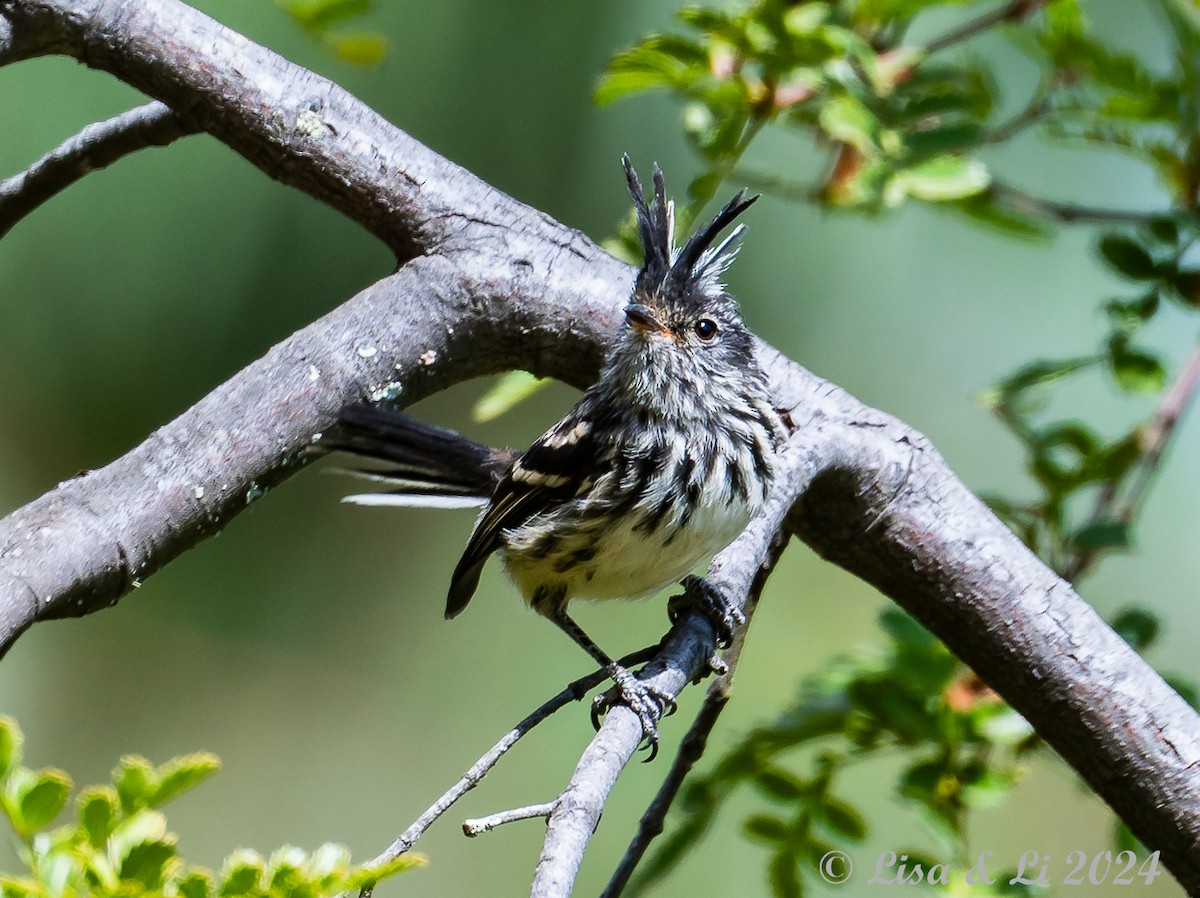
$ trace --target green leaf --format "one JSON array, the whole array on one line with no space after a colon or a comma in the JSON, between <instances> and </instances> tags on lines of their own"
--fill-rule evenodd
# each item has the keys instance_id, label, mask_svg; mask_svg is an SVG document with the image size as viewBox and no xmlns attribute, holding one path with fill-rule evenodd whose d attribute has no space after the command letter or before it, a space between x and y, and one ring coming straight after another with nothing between
<instances>
[{"instance_id":1,"label":"green leaf","mask_svg":"<svg viewBox=\"0 0 1200 898\"><path fill-rule=\"evenodd\" d=\"M1119 337L1115 337L1109 341L1109 359L1112 372L1120 387L1128 392L1157 393L1165 386L1167 374L1164 366L1158 357L1144 350L1129 345L1128 341Z\"/></svg>"},{"instance_id":2,"label":"green leaf","mask_svg":"<svg viewBox=\"0 0 1200 898\"><path fill-rule=\"evenodd\" d=\"M1176 271L1171 278L1171 285L1179 299L1185 307L1193 308L1200 307L1200 271L1192 270Z\"/></svg>"},{"instance_id":3,"label":"green leaf","mask_svg":"<svg viewBox=\"0 0 1200 898\"><path fill-rule=\"evenodd\" d=\"M993 229L1008 236L1025 239L1039 239L1049 236L1052 232L1051 226L1037 218L997 203L992 199L989 190L985 192L945 206L960 212L977 223Z\"/></svg>"},{"instance_id":4,"label":"green leaf","mask_svg":"<svg viewBox=\"0 0 1200 898\"><path fill-rule=\"evenodd\" d=\"M158 783L157 788L149 799L149 806L158 807L197 785L218 771L221 764L220 760L215 754L201 752L178 757L160 766L155 772L154 778Z\"/></svg>"},{"instance_id":5,"label":"green leaf","mask_svg":"<svg viewBox=\"0 0 1200 898\"><path fill-rule=\"evenodd\" d=\"M879 625L898 644L909 646L925 651L929 650L938 644L937 639L912 615L894 608L888 608L879 613Z\"/></svg>"},{"instance_id":6,"label":"green leaf","mask_svg":"<svg viewBox=\"0 0 1200 898\"><path fill-rule=\"evenodd\" d=\"M80 794L78 801L80 812L80 823L89 842L94 847L101 847L112 833L117 821L118 800L114 790L109 787L91 787Z\"/></svg>"},{"instance_id":7,"label":"green leaf","mask_svg":"<svg viewBox=\"0 0 1200 898\"><path fill-rule=\"evenodd\" d=\"M1156 640L1160 632L1160 620L1146 608L1134 607L1121 610L1111 623L1112 628L1137 652L1144 653Z\"/></svg>"},{"instance_id":8,"label":"green leaf","mask_svg":"<svg viewBox=\"0 0 1200 898\"><path fill-rule=\"evenodd\" d=\"M308 872L313 876L322 877L330 875L338 870L348 868L350 861L350 850L344 846L332 843L325 843L313 851L307 863Z\"/></svg>"},{"instance_id":9,"label":"green leaf","mask_svg":"<svg viewBox=\"0 0 1200 898\"><path fill-rule=\"evenodd\" d=\"M1157 267L1148 250L1130 237L1119 234L1107 234L1099 240L1098 249L1105 262L1115 271L1131 279L1148 280L1157 278L1159 274Z\"/></svg>"},{"instance_id":10,"label":"green leaf","mask_svg":"<svg viewBox=\"0 0 1200 898\"><path fill-rule=\"evenodd\" d=\"M361 890L397 874L423 865L428 862L424 856L415 854L406 854L393 859L384 865L367 868L362 867L352 870L346 879L345 887L350 890Z\"/></svg>"},{"instance_id":11,"label":"green leaf","mask_svg":"<svg viewBox=\"0 0 1200 898\"><path fill-rule=\"evenodd\" d=\"M150 762L140 756L130 755L122 757L113 773L113 781L116 786L122 809L127 815L150 806L158 787L154 769Z\"/></svg>"},{"instance_id":12,"label":"green leaf","mask_svg":"<svg viewBox=\"0 0 1200 898\"><path fill-rule=\"evenodd\" d=\"M979 194L990 186L990 175L985 165L980 161L959 156L943 155L898 172L892 177L885 189L885 203L895 206L907 196L928 201L939 202L959 200Z\"/></svg>"},{"instance_id":13,"label":"green leaf","mask_svg":"<svg viewBox=\"0 0 1200 898\"><path fill-rule=\"evenodd\" d=\"M15 720L6 716L0 716L0 779L4 778L14 766L21 762L24 737L21 729Z\"/></svg>"},{"instance_id":14,"label":"green leaf","mask_svg":"<svg viewBox=\"0 0 1200 898\"><path fill-rule=\"evenodd\" d=\"M947 773L945 763L940 760L923 760L907 768L902 774L898 782L900 792L906 796L916 798L922 801L928 801L938 794L940 785Z\"/></svg>"},{"instance_id":15,"label":"green leaf","mask_svg":"<svg viewBox=\"0 0 1200 898\"><path fill-rule=\"evenodd\" d=\"M1156 313L1160 305L1160 293L1156 290L1152 290L1141 298L1132 300L1110 300L1105 306L1105 311L1112 326L1126 334L1131 334L1152 318Z\"/></svg>"},{"instance_id":16,"label":"green leaf","mask_svg":"<svg viewBox=\"0 0 1200 898\"><path fill-rule=\"evenodd\" d=\"M63 809L68 801L72 782L69 776L63 771L51 769L37 771L34 779L19 795L16 803L21 819L19 830L23 835L30 835L45 828Z\"/></svg>"},{"instance_id":17,"label":"green leaf","mask_svg":"<svg viewBox=\"0 0 1200 898\"><path fill-rule=\"evenodd\" d=\"M377 67L385 61L388 49L388 41L386 36L380 32L370 31L344 32L330 32L323 36L323 41L338 59L349 64L367 68Z\"/></svg>"},{"instance_id":18,"label":"green leaf","mask_svg":"<svg viewBox=\"0 0 1200 898\"><path fill-rule=\"evenodd\" d=\"M264 872L263 858L253 851L238 850L227 859L221 873L219 894L228 898L252 895L258 888Z\"/></svg>"},{"instance_id":19,"label":"green leaf","mask_svg":"<svg viewBox=\"0 0 1200 898\"><path fill-rule=\"evenodd\" d=\"M175 888L180 898L210 898L213 894L213 883L210 875L206 871L191 869L175 883Z\"/></svg>"},{"instance_id":20,"label":"green leaf","mask_svg":"<svg viewBox=\"0 0 1200 898\"><path fill-rule=\"evenodd\" d=\"M964 121L922 130L911 130L905 135L904 144L910 158L914 160L940 160L948 158L961 158L955 155L976 149L983 142L983 128L978 122ZM991 181L981 163L976 162L976 177L982 176L985 180L984 187L960 193L956 198L960 199L979 194ZM916 169L910 168L910 173Z\"/></svg>"},{"instance_id":21,"label":"green leaf","mask_svg":"<svg viewBox=\"0 0 1200 898\"><path fill-rule=\"evenodd\" d=\"M1130 544L1130 528L1127 522L1104 521L1086 525L1071 537L1071 543L1076 548L1086 550L1119 549L1127 549Z\"/></svg>"},{"instance_id":22,"label":"green leaf","mask_svg":"<svg viewBox=\"0 0 1200 898\"><path fill-rule=\"evenodd\" d=\"M835 834L853 842L860 842L867 836L867 825L864 818L855 808L848 804L834 799L827 799L816 810L824 824Z\"/></svg>"},{"instance_id":23,"label":"green leaf","mask_svg":"<svg viewBox=\"0 0 1200 898\"><path fill-rule=\"evenodd\" d=\"M794 802L800 799L806 794L803 783L787 772L779 769L765 769L756 774L753 781L755 786L767 797L788 802Z\"/></svg>"},{"instance_id":24,"label":"green leaf","mask_svg":"<svg viewBox=\"0 0 1200 898\"><path fill-rule=\"evenodd\" d=\"M777 817L768 815L754 815L747 819L743 825L744 832L751 838L757 841L768 843L782 843L790 839L792 832L791 828L787 822Z\"/></svg>"},{"instance_id":25,"label":"green leaf","mask_svg":"<svg viewBox=\"0 0 1200 898\"><path fill-rule=\"evenodd\" d=\"M1010 773L993 767L981 767L963 778L961 796L964 805L973 808L992 808L1001 805L1011 792L1014 785L1013 777Z\"/></svg>"},{"instance_id":26,"label":"green leaf","mask_svg":"<svg viewBox=\"0 0 1200 898\"><path fill-rule=\"evenodd\" d=\"M773 855L769 867L769 878L772 894L777 898L801 898L804 894L803 884L799 874L797 858L791 851L780 851Z\"/></svg>"},{"instance_id":27,"label":"green leaf","mask_svg":"<svg viewBox=\"0 0 1200 898\"><path fill-rule=\"evenodd\" d=\"M505 414L518 404L534 395L551 382L551 378L538 378L525 371L515 370L502 375L497 381L476 403L472 410L472 419L481 423L493 420Z\"/></svg>"},{"instance_id":28,"label":"green leaf","mask_svg":"<svg viewBox=\"0 0 1200 898\"><path fill-rule=\"evenodd\" d=\"M172 837L166 839L140 843L130 847L122 860L119 872L120 880L138 882L145 890L161 890L168 876L168 866L175 857L177 851Z\"/></svg>"},{"instance_id":29,"label":"green leaf","mask_svg":"<svg viewBox=\"0 0 1200 898\"><path fill-rule=\"evenodd\" d=\"M1116 851L1132 851L1137 855L1142 856L1148 853L1143 843L1137 838L1123 821L1115 819L1113 830L1113 846Z\"/></svg>"},{"instance_id":30,"label":"green leaf","mask_svg":"<svg viewBox=\"0 0 1200 898\"><path fill-rule=\"evenodd\" d=\"M783 23L788 32L794 36L808 36L818 29L829 17L831 10L827 3L819 2L808 2L790 6L783 15Z\"/></svg>"},{"instance_id":31,"label":"green leaf","mask_svg":"<svg viewBox=\"0 0 1200 898\"><path fill-rule=\"evenodd\" d=\"M322 29L341 22L364 15L370 10L371 0L276 0L277 5L284 9L303 27L315 29Z\"/></svg>"},{"instance_id":32,"label":"green leaf","mask_svg":"<svg viewBox=\"0 0 1200 898\"><path fill-rule=\"evenodd\" d=\"M1000 703L981 703L975 705L970 713L975 728L984 741L997 746L1015 746L1029 739L1033 734L1033 728L1019 713L1006 704Z\"/></svg>"},{"instance_id":33,"label":"green leaf","mask_svg":"<svg viewBox=\"0 0 1200 898\"><path fill-rule=\"evenodd\" d=\"M709 56L702 47L688 39L665 35L653 35L638 45L615 56L594 92L594 100L599 106L641 92L657 89L683 90L700 79L709 77Z\"/></svg>"},{"instance_id":34,"label":"green leaf","mask_svg":"<svg viewBox=\"0 0 1200 898\"><path fill-rule=\"evenodd\" d=\"M1159 242L1173 246L1179 242L1179 227L1175 219L1165 216L1160 216L1152 219L1147 226L1150 232Z\"/></svg>"},{"instance_id":35,"label":"green leaf","mask_svg":"<svg viewBox=\"0 0 1200 898\"><path fill-rule=\"evenodd\" d=\"M879 121L875 116L863 103L851 96L843 94L828 101L821 109L818 120L823 131L832 138L849 144L866 156L874 155L879 151L878 138L881 128Z\"/></svg>"},{"instance_id":36,"label":"green leaf","mask_svg":"<svg viewBox=\"0 0 1200 898\"><path fill-rule=\"evenodd\" d=\"M722 183L724 179L720 171L709 171L699 175L690 182L687 191L692 210L698 210L711 200Z\"/></svg>"},{"instance_id":37,"label":"green leaf","mask_svg":"<svg viewBox=\"0 0 1200 898\"><path fill-rule=\"evenodd\" d=\"M1189 706L1200 711L1200 688L1191 680L1175 674L1164 674L1163 677L1167 684L1181 696Z\"/></svg>"}]
</instances>

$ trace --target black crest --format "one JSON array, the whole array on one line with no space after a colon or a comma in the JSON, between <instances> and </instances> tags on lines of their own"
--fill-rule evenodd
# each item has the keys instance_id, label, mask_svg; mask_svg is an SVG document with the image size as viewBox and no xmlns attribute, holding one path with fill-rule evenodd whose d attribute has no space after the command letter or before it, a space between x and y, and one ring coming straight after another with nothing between
<instances>
[{"instance_id":1,"label":"black crest","mask_svg":"<svg viewBox=\"0 0 1200 898\"><path fill-rule=\"evenodd\" d=\"M717 214L709 224L692 235L678 253L673 255L673 204L666 200L663 175L656 163L653 169L654 196L648 206L641 183L626 154L622 159L631 196L635 206L644 259L637 281L637 291L647 293L662 293L679 296L716 279L732 259L730 247L742 232L743 226L737 228L716 247L711 246L721 232L744 211L758 199L758 195L747 198L745 190L739 191Z\"/></svg>"}]
</instances>

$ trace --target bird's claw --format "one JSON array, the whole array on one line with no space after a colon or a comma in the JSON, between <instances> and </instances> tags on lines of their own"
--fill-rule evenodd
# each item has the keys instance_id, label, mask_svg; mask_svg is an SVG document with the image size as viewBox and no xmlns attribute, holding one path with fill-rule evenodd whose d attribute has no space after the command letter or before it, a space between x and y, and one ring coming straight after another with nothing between
<instances>
[{"instance_id":1,"label":"bird's claw","mask_svg":"<svg viewBox=\"0 0 1200 898\"><path fill-rule=\"evenodd\" d=\"M591 718L594 728L599 729L603 715L616 704L623 704L633 711L641 723L643 732L643 742L650 752L645 762L653 761L658 752L659 735L657 724L660 719L673 713L677 706L673 697L640 680L626 668L615 665L610 675L615 683L614 687L595 697L591 706Z\"/></svg>"},{"instance_id":2,"label":"bird's claw","mask_svg":"<svg viewBox=\"0 0 1200 898\"><path fill-rule=\"evenodd\" d=\"M673 624L685 611L695 608L701 612L714 628L719 647L726 648L731 645L736 632L747 623L744 613L729 600L722 591L701 577L690 575L683 580L681 584L685 590L683 594L673 597L668 604L668 613Z\"/></svg>"}]
</instances>

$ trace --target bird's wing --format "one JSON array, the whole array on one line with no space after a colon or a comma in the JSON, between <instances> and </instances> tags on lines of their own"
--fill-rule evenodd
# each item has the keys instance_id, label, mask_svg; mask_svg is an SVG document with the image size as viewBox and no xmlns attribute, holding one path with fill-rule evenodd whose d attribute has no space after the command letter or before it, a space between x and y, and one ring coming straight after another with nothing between
<instances>
[{"instance_id":1,"label":"bird's wing","mask_svg":"<svg viewBox=\"0 0 1200 898\"><path fill-rule=\"evenodd\" d=\"M602 441L596 433L604 416L591 414L582 405L539 439L515 461L497 486L485 511L478 522L453 574L447 599L446 618L452 618L464 609L476 590L482 569L487 559L500 546L501 532L517 528L531 518L575 497L593 476Z\"/></svg>"}]
</instances>

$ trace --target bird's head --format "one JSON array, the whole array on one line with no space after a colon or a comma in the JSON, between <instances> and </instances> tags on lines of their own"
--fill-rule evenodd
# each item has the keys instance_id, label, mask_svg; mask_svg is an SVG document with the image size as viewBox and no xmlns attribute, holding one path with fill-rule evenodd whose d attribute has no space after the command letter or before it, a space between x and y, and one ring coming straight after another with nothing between
<instances>
[{"instance_id":1,"label":"bird's head","mask_svg":"<svg viewBox=\"0 0 1200 898\"><path fill-rule=\"evenodd\" d=\"M674 204L666 199L663 175L656 165L653 172L654 192L648 203L628 156L622 158L636 213L644 258L625 312L627 326L610 360L610 371L647 399L690 383L700 389L756 372L753 356L753 342L734 301L719 280L737 252L737 241L745 226L738 226L717 244L721 232L757 199L742 191L732 198L710 223L696 232L680 249L674 246Z\"/></svg>"}]
</instances>

